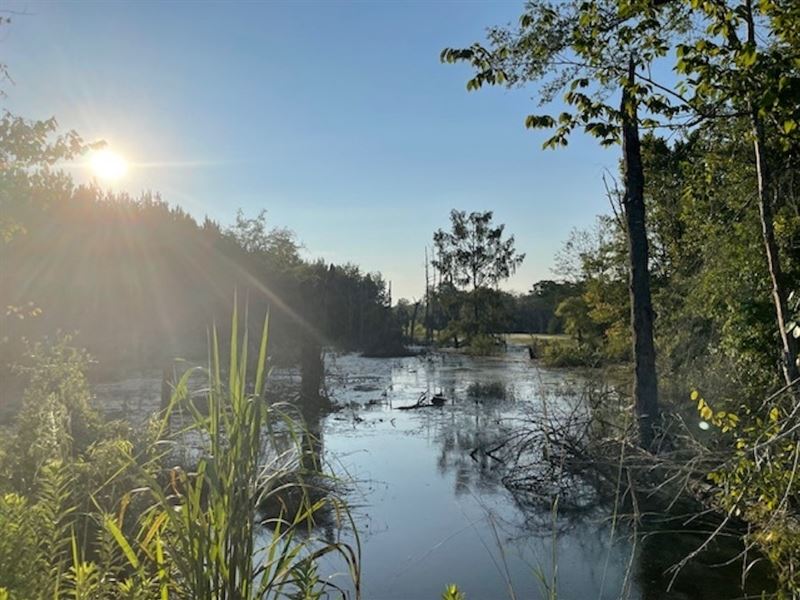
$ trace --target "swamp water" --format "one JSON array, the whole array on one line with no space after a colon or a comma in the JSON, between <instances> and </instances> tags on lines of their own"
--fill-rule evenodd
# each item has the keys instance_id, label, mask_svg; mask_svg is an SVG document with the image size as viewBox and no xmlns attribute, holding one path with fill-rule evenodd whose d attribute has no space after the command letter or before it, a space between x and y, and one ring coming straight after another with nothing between
<instances>
[{"instance_id":1,"label":"swamp water","mask_svg":"<svg viewBox=\"0 0 800 600\"><path fill-rule=\"evenodd\" d=\"M554 407L579 402L573 391L583 383L579 375L565 370L549 370L529 361L524 347L511 347L503 357L473 358L449 353L398 359L371 359L349 354L326 358L326 383L329 395L342 409L323 418L318 425L325 458L342 478L354 482L348 495L360 535L362 550L362 594L365 600L437 600L447 583L457 583L469 600L558 598L569 600L629 598L646 600L665 599L729 600L759 593L759 586L752 578L745 593L740 586L741 562L724 568L710 567L736 555L736 548L713 548L685 566L669 593L663 591L672 575L664 571L703 542L703 535L671 532L650 533L633 541L627 530L610 526L611 507L600 506L577 517L555 513L546 506L524 508L502 483L502 466L490 456L472 451L514 428L514 422L538 413L545 401ZM95 385L97 400L111 413L144 414L158 407L161 380L156 376ZM414 404L422 392L440 393L449 399L445 406L400 411L398 407ZM346 588L348 576L336 574L337 564L321 562L321 575ZM278 371L273 377L284 385L296 379L296 374Z\"/></svg>"}]
</instances>

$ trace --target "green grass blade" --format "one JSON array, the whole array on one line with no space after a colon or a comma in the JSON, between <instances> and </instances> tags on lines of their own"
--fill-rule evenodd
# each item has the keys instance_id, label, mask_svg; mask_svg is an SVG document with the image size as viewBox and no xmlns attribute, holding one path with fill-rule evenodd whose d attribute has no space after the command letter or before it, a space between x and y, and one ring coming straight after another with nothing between
<instances>
[{"instance_id":1,"label":"green grass blade","mask_svg":"<svg viewBox=\"0 0 800 600\"><path fill-rule=\"evenodd\" d=\"M264 379L264 375L266 367L268 340L269 335L268 333L270 314L269 310L267 310L265 316L262 332L259 352L255 383L254 393L259 397L263 394Z\"/></svg>"},{"instance_id":2,"label":"green grass blade","mask_svg":"<svg viewBox=\"0 0 800 600\"><path fill-rule=\"evenodd\" d=\"M106 517L104 520L104 526L115 540L133 568L138 569L140 564L138 558L119 527L117 525L112 518Z\"/></svg>"}]
</instances>

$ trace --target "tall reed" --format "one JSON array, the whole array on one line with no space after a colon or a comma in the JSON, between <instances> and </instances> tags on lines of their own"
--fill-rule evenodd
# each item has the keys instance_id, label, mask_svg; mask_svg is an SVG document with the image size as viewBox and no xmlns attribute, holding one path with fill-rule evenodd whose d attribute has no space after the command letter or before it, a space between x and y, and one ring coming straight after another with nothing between
<instances>
[{"instance_id":1,"label":"tall reed","mask_svg":"<svg viewBox=\"0 0 800 600\"><path fill-rule=\"evenodd\" d=\"M264 397L267 358L269 317L265 316L254 377L249 378L248 331L239 336L237 308L233 309L227 373L224 377L216 328L211 332L207 386L202 411L189 393L189 381L195 370L188 370L179 380L161 426L163 432L176 406L187 406L192 419L183 433L191 431L204 442L201 457L193 473L173 468L168 486L151 479L151 490L156 501L150 526L144 530L144 539L163 545L164 559L156 567L162 574L171 568L183 596L197 600L251 600L296 595L309 578L298 576L325 554L336 554L343 560L358 598L360 552L356 533L354 544L315 538L308 525L322 510L331 510L338 516L348 516L344 503L327 493L312 502L307 482L299 478L301 469L307 467L304 425L282 405L268 404ZM259 507L267 505L282 507L262 524ZM174 584L162 585L162 597L167 597ZM313 597L314 590L304 590L304 596ZM289 495L296 501L286 502Z\"/></svg>"},{"instance_id":2,"label":"tall reed","mask_svg":"<svg viewBox=\"0 0 800 600\"><path fill-rule=\"evenodd\" d=\"M308 460L310 435L300 419L284 404L268 403L265 397L269 318L265 318L254 369L249 373L248 333L239 331L239 314L233 309L228 359L223 367L216 328L209 335L209 366L187 370L177 382L167 409L154 421L148 443L137 447L123 438L93 442L83 455L56 455L38 471L35 496L21 489L0 495L0 596L3 600L79 598L89 600L173 600L261 600L285 598L308 600L346 594L337 585L319 575L318 562L325 555L338 557L349 580L346 585L356 599L360 597L360 550L358 536L345 504L329 491L311 494L315 482L324 477L317 461ZM352 543L317 536L313 525L322 516L352 528ZM198 444L196 465L171 466L172 448L191 439ZM15 566L13 548L25 549L31 577L10 577ZM202 374L208 382L200 394L191 392L189 383ZM101 450L108 446L114 449L112 462ZM57 488L49 485L54 473L59 475ZM262 513L263 506L276 507L270 515ZM87 473L100 473L100 479L87 479ZM30 527L19 515L31 515Z\"/></svg>"}]
</instances>

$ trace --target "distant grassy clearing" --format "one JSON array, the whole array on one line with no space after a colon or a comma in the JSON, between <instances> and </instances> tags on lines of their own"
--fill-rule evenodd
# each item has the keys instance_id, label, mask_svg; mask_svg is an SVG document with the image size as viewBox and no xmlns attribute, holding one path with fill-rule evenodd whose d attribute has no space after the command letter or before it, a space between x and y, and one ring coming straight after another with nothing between
<instances>
[{"instance_id":1,"label":"distant grassy clearing","mask_svg":"<svg viewBox=\"0 0 800 600\"><path fill-rule=\"evenodd\" d=\"M516 333L501 334L508 344L522 345L526 345L530 344L532 340L547 341L567 341L570 337L565 334Z\"/></svg>"}]
</instances>

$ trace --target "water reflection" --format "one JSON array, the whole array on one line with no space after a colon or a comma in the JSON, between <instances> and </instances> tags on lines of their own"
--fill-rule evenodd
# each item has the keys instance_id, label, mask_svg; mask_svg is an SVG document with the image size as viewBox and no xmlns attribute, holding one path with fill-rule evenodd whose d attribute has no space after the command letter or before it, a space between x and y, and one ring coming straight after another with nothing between
<instances>
[{"instance_id":1,"label":"water reflection","mask_svg":"<svg viewBox=\"0 0 800 600\"><path fill-rule=\"evenodd\" d=\"M555 585L560 599L733 599L767 588L766 577L756 571L743 592L741 585L741 562L714 568L737 554L736 544L716 544L684 568L669 593L670 567L703 542L700 534L651 530L633 542L629 531L618 527L613 530L608 520L609 507L590 503L584 510L551 512L552 493L533 498L512 495L503 483L504 465L493 445L514 431L519 419L542 413L546 399L548 411L575 409L580 399L573 392L585 383L576 373L542 369L529 361L522 350L501 358L481 359L450 355L397 359L366 359L351 355L331 356L326 362L326 386L333 400L345 409L323 418L310 418L309 460L328 460L344 478L358 482L349 494L363 543L363 588L366 600L410 600L437 599L446 583L457 582L471 600L547 597L547 585ZM97 389L99 399L117 408L158 409L159 373L151 379L105 384ZM440 393L452 401L445 406L403 411L396 408L415 403L421 392ZM289 390L300 382L293 372L277 372L274 389ZM341 564L323 563L323 574L346 587L346 577L336 576ZM331 540L338 534L332 519L325 533Z\"/></svg>"},{"instance_id":2,"label":"water reflection","mask_svg":"<svg viewBox=\"0 0 800 600\"><path fill-rule=\"evenodd\" d=\"M505 359L476 359L460 356L384 361L343 356L330 363L330 379L338 401L366 407L357 412L360 423L341 415L328 418L323 426L327 449L344 459L348 472L368 483L358 521L363 525L365 598L406 599L438 598L445 583L456 582L474 599L547 597L547 585L555 585L559 598L728 599L758 592L767 585L754 577L744 592L740 585L741 565L712 569L722 556L736 555L732 547L720 547L716 559L696 560L676 578L672 591L666 592L673 564L694 549L698 537L680 533L651 533L632 544L630 531L609 526L610 507L591 505L578 512L561 511L553 518L551 497L528 499L513 496L503 484L504 464L492 455L493 444L510 434L520 418L535 415L545 397L551 409L573 410L578 399L571 391L582 383L576 374L537 368L522 356L513 354ZM421 390L444 394L453 401L442 407L399 412L392 407L413 404Z\"/></svg>"}]
</instances>

